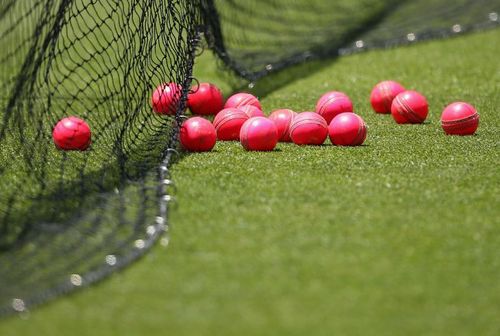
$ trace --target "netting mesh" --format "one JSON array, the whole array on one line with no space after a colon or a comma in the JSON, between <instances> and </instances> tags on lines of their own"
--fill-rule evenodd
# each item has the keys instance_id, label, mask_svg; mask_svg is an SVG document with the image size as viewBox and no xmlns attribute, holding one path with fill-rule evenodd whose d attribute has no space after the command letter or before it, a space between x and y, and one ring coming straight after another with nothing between
<instances>
[{"instance_id":1,"label":"netting mesh","mask_svg":"<svg viewBox=\"0 0 500 336\"><path fill-rule=\"evenodd\" d=\"M388 47L430 38L451 36L465 32L497 26L500 0L422 0L416 1L348 0L267 0L198 0L194 1L170 0L0 0L0 315L22 310L70 290L89 284L126 265L146 251L167 227L167 207L171 183L168 172L177 141L178 126L184 112L185 99L192 80L192 67L201 36L220 58L241 77L254 81L273 71L313 58L330 57L378 47ZM57 121L69 115L77 115L88 122L93 132L92 146L87 152L64 152L56 150L51 137L52 129ZM166 116L153 113L149 97L156 86L165 82L177 82L184 88L177 96L177 115Z\"/></svg>"},{"instance_id":2,"label":"netting mesh","mask_svg":"<svg viewBox=\"0 0 500 336\"><path fill-rule=\"evenodd\" d=\"M445 37L498 25L499 0L419 0L411 1L389 0L339 0L335 1L313 0L308 1L292 0L246 1L231 0L225 1L221 0L216 2L221 25L220 39L215 42L215 49L231 68L249 80L256 80L271 72L309 59L331 57L375 48L388 47L434 38Z\"/></svg>"},{"instance_id":3,"label":"netting mesh","mask_svg":"<svg viewBox=\"0 0 500 336\"><path fill-rule=\"evenodd\" d=\"M176 82L189 87L200 18L195 7L183 1L115 1L22 0L1 3L0 45L4 46L0 63L2 80L0 138L0 249L0 306L7 307L17 298L17 310L62 291L91 282L103 264L116 268L146 248L164 226L164 212L158 206L167 185L157 183L168 178L155 171L164 158L167 150L175 146L175 117L161 116L152 112L149 95L162 82ZM64 152L56 150L51 137L52 129L57 121L69 115L76 115L86 120L92 128L92 148L85 152ZM185 103L179 96L179 111Z\"/></svg>"}]
</instances>

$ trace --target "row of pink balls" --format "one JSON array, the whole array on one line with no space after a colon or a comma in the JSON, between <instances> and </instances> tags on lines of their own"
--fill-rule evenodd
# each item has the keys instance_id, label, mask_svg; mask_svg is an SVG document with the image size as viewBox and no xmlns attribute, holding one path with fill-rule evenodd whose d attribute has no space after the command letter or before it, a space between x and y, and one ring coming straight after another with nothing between
<instances>
[{"instance_id":1,"label":"row of pink balls","mask_svg":"<svg viewBox=\"0 0 500 336\"><path fill-rule=\"evenodd\" d=\"M427 117L429 108L426 98L419 92L405 89L400 83L393 81L383 81L375 85L370 95L370 102L375 112L391 114L395 121L400 124L414 124L423 123ZM229 98L225 104L222 92L214 85L207 82L194 87L194 91L188 95L188 106L194 114L205 115L215 115L225 107L236 107L241 108L245 106L246 112L252 114L252 106L262 111L260 104L256 98L248 94L238 94ZM470 135L476 132L479 122L479 116L476 110L472 105L462 102L455 102L446 107L441 116L441 125L446 134L455 135ZM354 112L352 101L344 92L331 91L324 94L317 102L315 112L321 115L329 124L336 115L343 112ZM174 83L166 83L159 86L154 92L152 98L152 103L154 111L161 114L175 114L175 100L182 87Z\"/></svg>"},{"instance_id":2,"label":"row of pink balls","mask_svg":"<svg viewBox=\"0 0 500 336\"><path fill-rule=\"evenodd\" d=\"M305 112L298 114L288 109L276 110L266 119L258 99L249 93L239 93L232 96L225 102L222 93L215 85L208 83L200 83L188 96L187 105L195 115L216 115L213 125L207 120L199 118L186 121L181 128L181 143L188 150L208 150L208 144L215 144L214 135L221 140L241 140L245 149L268 150L274 147L274 129L271 120L276 128L278 141L293 142L301 145L323 143L329 133L333 145L361 145L366 137L366 126L361 117L355 115L352 102L346 94L336 91L326 92L317 102L315 112ZM423 123L428 115L428 104L426 98L418 92L405 89L402 85L394 81L384 81L377 84L371 92L370 101L375 113L391 113L396 123ZM57 147L64 150L86 150L91 143L91 133L89 125L83 120L76 117L68 117L59 121L53 130L53 140ZM446 107L441 116L441 125L446 134L459 135L467 135L474 134L479 124L479 115L472 105L461 102L455 102ZM175 114L182 87L174 83L164 83L156 88L151 97L151 103L154 111L159 114ZM247 125L243 129L243 124L248 121Z\"/></svg>"},{"instance_id":3,"label":"row of pink balls","mask_svg":"<svg viewBox=\"0 0 500 336\"><path fill-rule=\"evenodd\" d=\"M380 113L390 113L395 121L399 124L418 124L422 123L426 120L429 110L428 102L422 94L416 91L410 90L406 90L400 83L393 81L384 81L377 84L373 89L370 96L370 102L375 112ZM479 124L479 115L473 106L464 102L454 102L447 106L443 111L440 119L442 128L446 134L453 135L471 135L475 133Z\"/></svg>"},{"instance_id":4,"label":"row of pink balls","mask_svg":"<svg viewBox=\"0 0 500 336\"><path fill-rule=\"evenodd\" d=\"M275 110L269 117L261 116L249 116L238 108L225 108L217 114L213 124L208 120L201 117L193 117L184 122L180 131L180 140L183 147L190 151L210 151L215 145L217 140L228 141L239 140L246 150L259 151L272 151L279 141L284 142L293 142L299 145L322 145L328 136L333 144L344 146L354 146L362 144L366 138L367 128L361 117L351 112L342 113L336 116L328 125L323 117L313 112L303 112L298 114L288 109Z\"/></svg>"},{"instance_id":5,"label":"row of pink balls","mask_svg":"<svg viewBox=\"0 0 500 336\"><path fill-rule=\"evenodd\" d=\"M257 98L247 93L238 93L230 97L225 103L221 92L214 84L202 83L188 97L188 106L193 113L204 115L216 114L213 124L198 117L192 118L183 124L181 131L181 143L187 149L193 151L210 150L215 144L216 138L220 140L240 140L246 150L272 150L276 144L273 125L269 121L273 121L276 127L278 141L293 142L300 145L315 145L322 144L328 135L334 145L351 146L361 145L366 138L367 128L362 118L354 113L352 101L345 93L334 91L327 92L321 96L316 105L315 112L303 112L298 114L288 109L282 109L272 112L267 121ZM395 121L400 124L413 124L425 122L429 110L426 98L417 91L407 90L400 84L394 81L384 81L377 84L373 89L370 96L370 102L375 112L391 114ZM475 134L479 122L479 115L472 105L461 102L455 102L446 107L441 116L441 124L446 134L463 135ZM206 135L205 140L201 134Z\"/></svg>"},{"instance_id":6,"label":"row of pink balls","mask_svg":"<svg viewBox=\"0 0 500 336\"><path fill-rule=\"evenodd\" d=\"M216 114L213 123L201 117L193 117L184 122L180 131L180 140L183 147L190 151L208 151L212 149L217 139L223 141L240 141L245 150L264 151L272 151L278 142L292 142L298 145L318 145L323 144L328 136L333 144L347 146L361 145L366 138L367 128L362 118L352 112L352 108L341 108L343 113L336 113L325 118L322 114L314 112L307 112L297 113L289 109L281 109L273 111L267 118L263 112L259 100L254 96L248 93L238 93L231 96L225 103L222 94L218 88L212 84L202 83L194 92L188 96L188 106L194 114Z\"/></svg>"}]
</instances>

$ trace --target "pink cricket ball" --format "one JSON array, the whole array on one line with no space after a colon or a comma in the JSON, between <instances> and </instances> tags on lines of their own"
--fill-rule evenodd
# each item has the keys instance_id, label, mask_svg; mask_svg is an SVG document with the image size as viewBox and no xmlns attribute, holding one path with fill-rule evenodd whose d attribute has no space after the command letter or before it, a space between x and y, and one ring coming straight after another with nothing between
<instances>
[{"instance_id":1,"label":"pink cricket ball","mask_svg":"<svg viewBox=\"0 0 500 336\"><path fill-rule=\"evenodd\" d=\"M278 131L278 135L279 141L286 142L291 142L290 133L290 129L291 123L293 119L297 114L297 113L289 109L279 109L274 111L270 114L269 119L273 121L276 125Z\"/></svg>"},{"instance_id":2,"label":"pink cricket ball","mask_svg":"<svg viewBox=\"0 0 500 336\"><path fill-rule=\"evenodd\" d=\"M275 147L278 141L278 132L275 123L267 118L263 117L253 117L246 121L241 128L240 133L240 141L244 148L249 151L272 151Z\"/></svg>"},{"instance_id":3,"label":"pink cricket ball","mask_svg":"<svg viewBox=\"0 0 500 336\"><path fill-rule=\"evenodd\" d=\"M475 133L479 124L479 115L473 106L464 102L454 102L446 107L442 113L441 118L441 125L446 134L453 135L471 135Z\"/></svg>"},{"instance_id":4,"label":"pink cricket ball","mask_svg":"<svg viewBox=\"0 0 500 336\"><path fill-rule=\"evenodd\" d=\"M53 129L53 140L57 148L63 150L78 150L83 151L87 149L91 142L91 131L89 125L83 120L73 116L61 119Z\"/></svg>"},{"instance_id":5,"label":"pink cricket ball","mask_svg":"<svg viewBox=\"0 0 500 336\"><path fill-rule=\"evenodd\" d=\"M360 145L365 141L367 134L367 128L365 123L361 117L353 113L346 112L348 113L341 113L334 118L328 127L330 139L333 144L339 146L356 146Z\"/></svg>"},{"instance_id":6,"label":"pink cricket ball","mask_svg":"<svg viewBox=\"0 0 500 336\"><path fill-rule=\"evenodd\" d=\"M410 91L404 91L397 95L394 99L392 103L391 109L391 113L395 121L399 124L404 124L406 123L415 124L424 122L428 114L428 104L426 98L421 94L415 91L408 90Z\"/></svg>"},{"instance_id":7,"label":"pink cricket ball","mask_svg":"<svg viewBox=\"0 0 500 336\"><path fill-rule=\"evenodd\" d=\"M218 113L215 117L213 123L217 133L217 138L224 141L239 140L240 130L244 122L248 120L249 118L246 113L237 108L225 108Z\"/></svg>"},{"instance_id":8,"label":"pink cricket ball","mask_svg":"<svg viewBox=\"0 0 500 336\"><path fill-rule=\"evenodd\" d=\"M391 114L391 108L392 102L397 95L406 90L403 86L397 82L393 81L382 81L375 86L371 92L370 98L370 102L375 112L380 113L387 114Z\"/></svg>"},{"instance_id":9,"label":"pink cricket ball","mask_svg":"<svg viewBox=\"0 0 500 336\"><path fill-rule=\"evenodd\" d=\"M326 120L328 125L334 117L339 114L343 112L354 112L352 103L349 97L343 92L332 91L328 92L321 96L316 105L315 111L319 114Z\"/></svg>"},{"instance_id":10,"label":"pink cricket ball","mask_svg":"<svg viewBox=\"0 0 500 336\"><path fill-rule=\"evenodd\" d=\"M193 92L188 94L187 105L192 113L202 115L214 115L223 109L224 103L224 98L222 93L218 87L213 84L209 83L201 83L192 88Z\"/></svg>"},{"instance_id":11,"label":"pink cricket ball","mask_svg":"<svg viewBox=\"0 0 500 336\"><path fill-rule=\"evenodd\" d=\"M247 93L237 93L228 98L228 99L225 104L224 108L237 107L235 108L240 107L247 105L252 105L259 109L260 110L262 110L261 104L257 98L251 94Z\"/></svg>"},{"instance_id":12,"label":"pink cricket ball","mask_svg":"<svg viewBox=\"0 0 500 336\"><path fill-rule=\"evenodd\" d=\"M249 118L260 116L258 117L265 117L265 114L258 108L252 105L247 105L239 107L238 108L247 114Z\"/></svg>"},{"instance_id":13,"label":"pink cricket ball","mask_svg":"<svg viewBox=\"0 0 500 336\"><path fill-rule=\"evenodd\" d=\"M295 115L290 127L290 136L293 142L298 145L319 145L323 144L328 135L328 124L322 116L313 112L303 112Z\"/></svg>"},{"instance_id":14,"label":"pink cricket ball","mask_svg":"<svg viewBox=\"0 0 500 336\"><path fill-rule=\"evenodd\" d=\"M182 125L180 131L180 141L182 145L186 150L196 152L201 152L208 151L212 150L216 143L216 131L214 127L211 122L201 117L192 117L185 121Z\"/></svg>"},{"instance_id":15,"label":"pink cricket ball","mask_svg":"<svg viewBox=\"0 0 500 336\"><path fill-rule=\"evenodd\" d=\"M181 96L182 92L182 86L178 84L174 83L163 83L156 88L152 94L151 101L153 109L156 113L161 114L173 115L176 113Z\"/></svg>"}]
</instances>

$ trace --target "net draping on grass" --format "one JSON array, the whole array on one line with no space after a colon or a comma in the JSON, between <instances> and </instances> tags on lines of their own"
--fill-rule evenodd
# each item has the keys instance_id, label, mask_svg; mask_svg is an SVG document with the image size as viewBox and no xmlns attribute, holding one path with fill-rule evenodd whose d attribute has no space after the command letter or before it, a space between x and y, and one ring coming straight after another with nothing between
<instances>
[{"instance_id":1,"label":"net draping on grass","mask_svg":"<svg viewBox=\"0 0 500 336\"><path fill-rule=\"evenodd\" d=\"M330 57L378 48L386 48L436 38L448 37L476 30L497 26L499 22L498 15L500 4L499 0L369 0L346 0L338 1L312 0L308 1L292 0L248 1L216 1L221 30L216 36L223 36L215 41L215 50L230 67L242 76L250 80L256 80L271 72L309 59Z\"/></svg>"},{"instance_id":2,"label":"net draping on grass","mask_svg":"<svg viewBox=\"0 0 500 336\"><path fill-rule=\"evenodd\" d=\"M109 1L81 0L2 0L0 7L0 315L20 311L58 295L94 282L135 260L148 249L167 228L167 207L171 183L168 173L187 96L192 80L192 67L201 39L240 77L254 81L272 72L312 58L333 57L373 48L389 47L432 38L453 36L466 32L497 26L500 0L451 1L439 0L401 1L348 0L225 0L131 0ZM92 130L92 145L86 152L63 152L56 149L51 139L52 129L58 120L71 114L86 119ZM150 102L151 92L163 82L177 82L183 87L176 98L176 115L170 116L154 114Z\"/></svg>"}]
</instances>

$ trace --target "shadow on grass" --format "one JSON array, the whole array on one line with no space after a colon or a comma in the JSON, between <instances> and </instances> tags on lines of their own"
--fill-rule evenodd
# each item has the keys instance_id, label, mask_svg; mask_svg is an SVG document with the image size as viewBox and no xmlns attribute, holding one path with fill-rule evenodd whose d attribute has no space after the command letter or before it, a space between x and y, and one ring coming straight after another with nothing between
<instances>
[{"instance_id":1,"label":"shadow on grass","mask_svg":"<svg viewBox=\"0 0 500 336\"><path fill-rule=\"evenodd\" d=\"M386 2L381 8L354 27L348 30L342 32L338 35L332 35L331 38L316 46L296 54L287 55L273 64L267 65L265 69L260 71L253 72L245 70L245 64L240 64L234 60L229 58L228 53L223 44L215 45L213 49L215 53L224 62L225 66L242 77L250 81L250 84L245 85L241 83L237 85L238 82L233 79L233 85L236 89L235 92L242 91L246 91L254 94L259 97L265 97L270 93L292 82L315 73L332 64L339 56L339 50L351 44L366 33L371 31L385 20L396 10L401 6L409 1L398 1L392 0ZM265 53L267 51L263 50L259 52Z\"/></svg>"},{"instance_id":2,"label":"shadow on grass","mask_svg":"<svg viewBox=\"0 0 500 336\"><path fill-rule=\"evenodd\" d=\"M146 141L135 148L123 148L119 146L108 152L101 148L95 150L101 152L90 159L92 152L86 154L63 152L57 160L46 160L51 151L45 151L40 155L35 155L36 149L31 157L18 155L18 159L27 166L29 159L38 166L36 171L28 169L20 170L14 166L1 172L0 177L3 181L16 180L12 188L3 189L0 200L0 253L13 249L20 248L39 232L51 230L55 233L62 232L72 227L74 223L91 211L95 212L97 216L105 217L104 213L96 211L104 201L103 198L111 194L119 194L130 185L135 184L143 185L146 189L154 189L159 187L158 163L169 145L158 142L153 146ZM100 166L98 169L87 171L89 160L99 162ZM40 143L41 148L46 149L53 144ZM59 171L64 171L66 177L59 175ZM144 157L145 153L155 157Z\"/></svg>"},{"instance_id":3,"label":"shadow on grass","mask_svg":"<svg viewBox=\"0 0 500 336\"><path fill-rule=\"evenodd\" d=\"M289 84L318 72L329 66L336 61L337 57L332 57L329 59L321 60L307 61L294 65L284 71L280 71L273 73L257 82L253 88L246 88L242 87L235 91L248 91L257 96L258 97L264 97L273 92Z\"/></svg>"}]
</instances>

